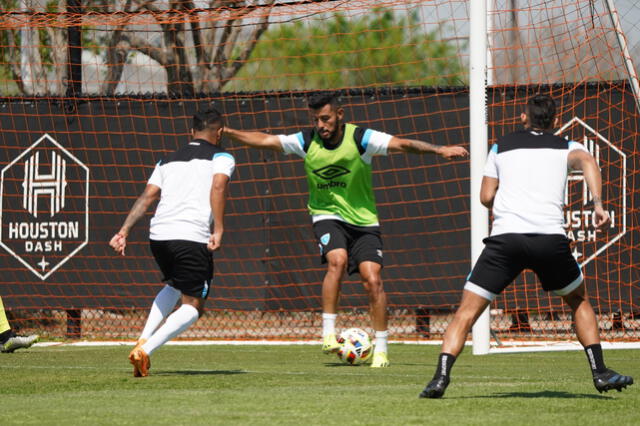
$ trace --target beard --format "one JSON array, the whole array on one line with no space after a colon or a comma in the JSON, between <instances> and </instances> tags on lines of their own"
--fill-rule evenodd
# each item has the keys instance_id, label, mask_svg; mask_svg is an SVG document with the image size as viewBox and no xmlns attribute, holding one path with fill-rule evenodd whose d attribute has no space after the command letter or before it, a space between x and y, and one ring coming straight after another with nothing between
<instances>
[{"instance_id":1,"label":"beard","mask_svg":"<svg viewBox=\"0 0 640 426\"><path fill-rule=\"evenodd\" d=\"M330 132L325 135L327 136L324 136L320 133L318 131L318 135L323 142L331 142L335 134L335 130L334 132Z\"/></svg>"},{"instance_id":2,"label":"beard","mask_svg":"<svg viewBox=\"0 0 640 426\"><path fill-rule=\"evenodd\" d=\"M321 140L326 143L329 142L337 142L334 139L339 130L343 125L340 121L338 121L334 130L329 132L325 135L321 134L317 128L316 132Z\"/></svg>"}]
</instances>

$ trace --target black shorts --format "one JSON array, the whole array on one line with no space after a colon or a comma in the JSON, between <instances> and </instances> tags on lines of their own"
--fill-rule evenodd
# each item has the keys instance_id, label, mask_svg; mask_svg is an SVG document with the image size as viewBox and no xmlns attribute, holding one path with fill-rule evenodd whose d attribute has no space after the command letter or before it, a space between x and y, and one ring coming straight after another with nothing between
<instances>
[{"instance_id":1,"label":"black shorts","mask_svg":"<svg viewBox=\"0 0 640 426\"><path fill-rule=\"evenodd\" d=\"M553 291L559 295L569 294L582 283L582 273L576 261L571 252L569 241L564 235L556 234L522 234L510 233L490 237L483 240L485 246L468 278L465 288L489 299L500 293L525 269L530 269L537 275L545 291ZM482 290L489 293L484 295Z\"/></svg>"},{"instance_id":2,"label":"black shorts","mask_svg":"<svg viewBox=\"0 0 640 426\"><path fill-rule=\"evenodd\" d=\"M213 257L206 244L183 240L174 240L160 241L150 240L151 250L162 272L164 282L189 296L206 299L210 289L213 273Z\"/></svg>"},{"instance_id":3,"label":"black shorts","mask_svg":"<svg viewBox=\"0 0 640 426\"><path fill-rule=\"evenodd\" d=\"M326 258L326 254L332 250L341 248L347 250L348 256L348 273L351 274L358 271L359 264L366 261L377 263L383 266L381 233L379 226L368 227L358 226L337 220L321 220L313 224L313 230L320 248L321 260L323 264L327 262Z\"/></svg>"}]
</instances>

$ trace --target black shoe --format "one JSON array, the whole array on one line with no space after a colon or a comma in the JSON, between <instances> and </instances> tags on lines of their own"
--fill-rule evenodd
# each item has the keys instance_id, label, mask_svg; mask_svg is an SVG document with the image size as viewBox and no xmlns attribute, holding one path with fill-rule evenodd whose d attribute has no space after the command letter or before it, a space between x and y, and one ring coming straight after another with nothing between
<instances>
[{"instance_id":1,"label":"black shoe","mask_svg":"<svg viewBox=\"0 0 640 426\"><path fill-rule=\"evenodd\" d=\"M593 377L594 385L599 393L606 392L611 389L615 389L619 392L628 386L633 384L633 378L629 376L624 376L610 369L606 369L603 373L595 374Z\"/></svg>"},{"instance_id":2,"label":"black shoe","mask_svg":"<svg viewBox=\"0 0 640 426\"><path fill-rule=\"evenodd\" d=\"M439 377L432 379L425 388L419 395L420 398L441 398L444 394L446 389L450 382L449 376L439 376Z\"/></svg>"}]
</instances>

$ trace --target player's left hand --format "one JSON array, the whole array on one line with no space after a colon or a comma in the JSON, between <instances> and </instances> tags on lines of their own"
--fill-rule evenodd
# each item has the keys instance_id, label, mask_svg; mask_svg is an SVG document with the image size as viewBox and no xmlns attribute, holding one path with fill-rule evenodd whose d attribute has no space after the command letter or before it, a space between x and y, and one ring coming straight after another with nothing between
<instances>
[{"instance_id":1,"label":"player's left hand","mask_svg":"<svg viewBox=\"0 0 640 426\"><path fill-rule=\"evenodd\" d=\"M217 250L220 248L221 244L222 236L222 232L214 232L210 237L207 245L207 249L212 252Z\"/></svg>"},{"instance_id":2,"label":"player's left hand","mask_svg":"<svg viewBox=\"0 0 640 426\"><path fill-rule=\"evenodd\" d=\"M603 209L601 205L594 205L595 221L595 227L598 229L602 229L605 227L610 225L611 219L608 212Z\"/></svg>"},{"instance_id":3,"label":"player's left hand","mask_svg":"<svg viewBox=\"0 0 640 426\"><path fill-rule=\"evenodd\" d=\"M124 256L125 254L126 242L126 236L119 232L113 236L109 243L109 244L116 252L117 253Z\"/></svg>"},{"instance_id":4,"label":"player's left hand","mask_svg":"<svg viewBox=\"0 0 640 426\"><path fill-rule=\"evenodd\" d=\"M450 159L460 157L465 157L469 155L468 151L464 148L460 146L443 146L440 150L439 154L446 159Z\"/></svg>"}]
</instances>

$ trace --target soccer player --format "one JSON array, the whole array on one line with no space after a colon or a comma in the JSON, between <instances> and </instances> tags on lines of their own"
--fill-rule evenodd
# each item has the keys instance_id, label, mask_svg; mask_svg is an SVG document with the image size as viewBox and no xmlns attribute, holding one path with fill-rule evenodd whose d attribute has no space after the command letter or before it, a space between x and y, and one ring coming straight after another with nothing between
<instances>
[{"instance_id":1,"label":"soccer player","mask_svg":"<svg viewBox=\"0 0 640 426\"><path fill-rule=\"evenodd\" d=\"M435 374L420 395L421 398L441 398L450 382L450 370L462 350L468 333L479 316L496 296L502 292L524 269L531 269L536 273L544 290L558 294L572 310L577 337L585 350L596 389L600 392L612 389L620 390L633 383L633 379L607 368L604 362L596 317L587 296L582 273L572 254L563 226L563 206L568 170L581 170L593 198L594 223L600 230L611 224L608 212L603 209L601 173L596 162L583 145L554 135L551 131L557 123L555 101L547 95L537 95L530 98L521 117L525 129L503 136L490 150L484 172L480 196L481 202L488 208L492 208L494 218L491 234L464 287L460 305L445 334Z\"/></svg>"},{"instance_id":2,"label":"soccer player","mask_svg":"<svg viewBox=\"0 0 640 426\"><path fill-rule=\"evenodd\" d=\"M26 336L16 335L9 323L6 315L1 296L0 299L0 352L5 353L11 353L18 349L28 348L34 344L38 339L39 335L32 335Z\"/></svg>"},{"instance_id":3,"label":"soccer player","mask_svg":"<svg viewBox=\"0 0 640 426\"><path fill-rule=\"evenodd\" d=\"M468 151L458 146L440 146L421 141L398 138L388 134L346 123L344 109L339 105L336 94L314 94L308 101L314 128L289 135L274 135L258 132L241 131L225 127L224 134L234 140L251 147L273 150L296 155L304 159L309 191L308 209L312 216L313 230L321 251L321 262L327 264L327 271L322 283L323 353L336 352L339 348L335 333L335 323L341 284L345 270L350 274L357 271L368 294L373 327L375 331L375 347L371 367L377 368L389 366L387 351L387 302L380 275L383 262L381 234L372 185L372 156L385 155L389 152L402 152L418 154L437 154L447 159L466 156Z\"/></svg>"},{"instance_id":4,"label":"soccer player","mask_svg":"<svg viewBox=\"0 0 640 426\"><path fill-rule=\"evenodd\" d=\"M228 182L235 168L235 159L220 146L224 118L214 109L197 112L193 117L192 140L157 163L144 191L134 204L119 232L111 238L110 245L117 253L124 255L127 239L131 228L145 213L153 202L159 199L155 214L150 223L150 247L163 275L163 280L166 284L155 298L142 333L129 357L135 377L147 376L150 365L149 356L164 343L182 333L202 315L212 280L213 270L212 252L219 249L223 237L225 204L228 192ZM180 298L181 306L171 313ZM165 324L159 326L166 317Z\"/></svg>"}]
</instances>

